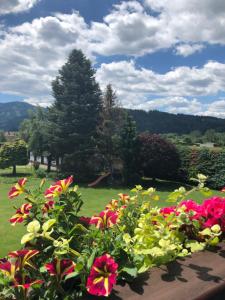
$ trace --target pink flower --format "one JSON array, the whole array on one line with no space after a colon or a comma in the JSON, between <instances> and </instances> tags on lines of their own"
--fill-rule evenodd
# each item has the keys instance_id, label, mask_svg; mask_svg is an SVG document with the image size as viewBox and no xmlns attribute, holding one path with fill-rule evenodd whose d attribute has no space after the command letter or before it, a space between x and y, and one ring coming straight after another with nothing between
<instances>
[{"instance_id":1,"label":"pink flower","mask_svg":"<svg viewBox=\"0 0 225 300\"><path fill-rule=\"evenodd\" d=\"M26 181L27 183L27 178L22 178L24 179L20 179L15 185L16 186L13 186L9 192L9 194L8 195L10 199L11 199L18 196L23 193L25 192L25 188L24 188Z\"/></svg>"},{"instance_id":2,"label":"pink flower","mask_svg":"<svg viewBox=\"0 0 225 300\"><path fill-rule=\"evenodd\" d=\"M93 295L98 296L109 296L113 288L114 284L116 284L117 274L118 265L114 260L109 254L106 254L102 256L97 258L96 258L91 268L91 270L88 278L87 281L86 287L88 292Z\"/></svg>"},{"instance_id":3,"label":"pink flower","mask_svg":"<svg viewBox=\"0 0 225 300\"><path fill-rule=\"evenodd\" d=\"M74 272L76 265L72 260L68 259L63 259L55 258L51 263L47 263L45 266L45 267L51 276L55 276L56 277L58 281L60 281L67 275L73 272Z\"/></svg>"},{"instance_id":4,"label":"pink flower","mask_svg":"<svg viewBox=\"0 0 225 300\"><path fill-rule=\"evenodd\" d=\"M45 197L48 198L52 198L57 197L66 192L71 184L72 184L73 180L73 176L69 176L68 178L61 180L58 181L53 185L45 191Z\"/></svg>"},{"instance_id":5,"label":"pink flower","mask_svg":"<svg viewBox=\"0 0 225 300\"><path fill-rule=\"evenodd\" d=\"M171 214L171 213L175 213L176 215L180 213L176 212L176 206L171 206L169 207L165 207L160 209L160 213L164 216L167 216Z\"/></svg>"},{"instance_id":6,"label":"pink flower","mask_svg":"<svg viewBox=\"0 0 225 300\"><path fill-rule=\"evenodd\" d=\"M210 198L212 199L208 199L203 202L202 207L202 214L205 219L204 227L210 227L216 224L219 224L221 227L222 231L225 231L225 198L215 197Z\"/></svg>"},{"instance_id":7,"label":"pink flower","mask_svg":"<svg viewBox=\"0 0 225 300\"><path fill-rule=\"evenodd\" d=\"M95 225L97 228L106 229L104 228L109 228L116 224L118 220L118 213L114 211L109 210L105 210L100 213L99 216L93 216L90 221L90 225L91 224Z\"/></svg>"},{"instance_id":8,"label":"pink flower","mask_svg":"<svg viewBox=\"0 0 225 300\"><path fill-rule=\"evenodd\" d=\"M188 213L191 212L195 213L194 214L193 216L190 216L191 221L192 220L196 219L194 220L199 220L202 216L202 206L195 202L196 201L190 200L184 200L186 201L182 201L179 205L179 207L185 206L186 207L184 211Z\"/></svg>"},{"instance_id":9,"label":"pink flower","mask_svg":"<svg viewBox=\"0 0 225 300\"><path fill-rule=\"evenodd\" d=\"M30 211L32 207L32 205L27 203L28 204L23 204L18 210L17 208L16 214L11 217L10 219L10 223L13 225L15 225L17 223L21 223L26 219L29 214Z\"/></svg>"}]
</instances>

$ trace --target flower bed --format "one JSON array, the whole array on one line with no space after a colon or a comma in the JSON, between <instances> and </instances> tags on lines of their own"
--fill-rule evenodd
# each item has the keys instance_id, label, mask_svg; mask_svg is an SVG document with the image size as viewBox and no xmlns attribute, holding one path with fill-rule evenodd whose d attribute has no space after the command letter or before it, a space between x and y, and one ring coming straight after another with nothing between
<instances>
[{"instance_id":1,"label":"flower bed","mask_svg":"<svg viewBox=\"0 0 225 300\"><path fill-rule=\"evenodd\" d=\"M0 260L0 295L6 299L68 299L83 298L88 295L99 296L109 296L114 288L118 289L117 283L125 282L130 283L150 269L153 275L155 266L160 266L185 257L194 252L214 247L222 240L225 229L225 198L212 197L210 192L204 185L206 177L200 174L196 180L198 184L192 191L187 191L182 187L169 195L167 200L173 204L165 208L160 209L155 206L159 198L155 189L151 188L144 190L141 186L137 186L131 191L131 195L118 194L118 199L112 199L103 211L97 215L89 218L78 215L83 203L77 186L72 187L73 177L58 181L42 194L43 180L38 189L32 192L26 189L26 178L22 179L9 191L9 198L13 199L20 195L24 195L25 203L18 209L10 221L14 227L18 223L25 223L28 232L21 239L22 249L8 253L7 257ZM209 198L200 205L192 200L185 200L194 190L198 190ZM154 282L148 281L150 289L154 288Z\"/></svg>"}]
</instances>

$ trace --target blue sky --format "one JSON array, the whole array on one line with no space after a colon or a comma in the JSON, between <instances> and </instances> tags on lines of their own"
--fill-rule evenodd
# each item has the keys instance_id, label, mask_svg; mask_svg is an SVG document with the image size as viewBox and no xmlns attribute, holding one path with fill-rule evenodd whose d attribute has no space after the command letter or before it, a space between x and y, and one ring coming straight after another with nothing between
<instances>
[{"instance_id":1,"label":"blue sky","mask_svg":"<svg viewBox=\"0 0 225 300\"><path fill-rule=\"evenodd\" d=\"M44 106L50 105L53 100L51 93L51 82L57 74L57 70L64 64L71 50L75 48L81 49L92 62L96 72L96 77L103 91L106 84L111 83L116 91L121 104L125 107L149 110L154 109L176 113L185 113L199 115L207 115L225 118L225 0L194 0L190 1L182 0L134 0L128 1L102 0L0 0L0 102L23 101Z\"/></svg>"}]
</instances>

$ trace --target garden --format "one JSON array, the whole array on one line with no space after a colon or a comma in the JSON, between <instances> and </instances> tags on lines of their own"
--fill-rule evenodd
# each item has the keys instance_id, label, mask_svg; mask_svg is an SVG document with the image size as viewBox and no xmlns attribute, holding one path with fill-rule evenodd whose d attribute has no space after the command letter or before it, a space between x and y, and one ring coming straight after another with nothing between
<instances>
[{"instance_id":1,"label":"garden","mask_svg":"<svg viewBox=\"0 0 225 300\"><path fill-rule=\"evenodd\" d=\"M224 191L217 192L217 196L205 186L206 176L199 174L193 180L193 186L181 186L170 192L159 192L154 187L144 188L139 184L130 190L104 189L97 189L79 188L73 176L53 182L49 179L38 179L31 176L20 178L16 183L14 177L1 176L1 180L9 183L4 185L8 193L8 198L3 200L4 205L11 206L9 222L13 231L16 231L14 249L9 236L9 240L2 258L0 262L0 295L5 299L83 299L90 296L99 297L107 297L114 294L114 290L118 284L128 283L132 285L136 278L142 278L152 268L170 264L177 259L182 259L195 253L207 249L215 249L222 240L225 229L225 200L222 196Z\"/></svg>"}]
</instances>

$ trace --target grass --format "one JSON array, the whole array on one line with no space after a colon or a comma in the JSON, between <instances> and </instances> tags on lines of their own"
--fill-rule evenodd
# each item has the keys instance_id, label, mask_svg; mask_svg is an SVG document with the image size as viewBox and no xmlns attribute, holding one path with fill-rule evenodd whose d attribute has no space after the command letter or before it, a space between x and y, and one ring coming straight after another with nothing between
<instances>
[{"instance_id":1,"label":"grass","mask_svg":"<svg viewBox=\"0 0 225 300\"><path fill-rule=\"evenodd\" d=\"M12 206L19 207L23 202L21 198L9 200L7 195L10 188L17 182L18 178L24 177L28 177L28 181L27 186L31 188L40 184L40 179L33 176L32 172L32 168L28 166L29 167L18 167L17 170L18 173L16 177L11 176L12 169L0 170L0 220L0 237L2 241L0 249L0 258L6 255L8 251L15 250L20 247L20 239L25 230L22 224L18 224L15 226L11 226L8 220L15 212L15 208ZM80 190L84 203L81 213L83 215L90 216L101 211L112 198L116 198L118 193L129 193L129 189L125 188L95 188L81 187ZM155 188L156 187L161 200L157 202L157 206L162 206L171 205L166 202L167 195L181 185L177 183L161 181L157 181ZM205 197L198 193L193 193L191 198L199 202L201 202ZM50 178L46 180L45 186L46 188L54 181ZM218 191L214 191L214 195L222 195ZM148 186L152 186L150 182Z\"/></svg>"}]
</instances>

